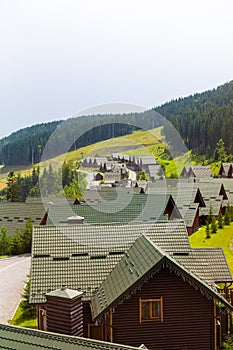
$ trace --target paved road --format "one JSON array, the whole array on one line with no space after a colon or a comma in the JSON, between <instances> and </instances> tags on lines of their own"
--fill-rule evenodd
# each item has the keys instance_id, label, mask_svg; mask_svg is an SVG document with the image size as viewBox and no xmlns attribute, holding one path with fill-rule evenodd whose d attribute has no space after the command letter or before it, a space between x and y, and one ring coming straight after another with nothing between
<instances>
[{"instance_id":1,"label":"paved road","mask_svg":"<svg viewBox=\"0 0 233 350\"><path fill-rule=\"evenodd\" d=\"M21 295L30 270L30 256L19 256L10 258L6 259L0 259L0 322L5 324L12 318L16 308L21 298Z\"/></svg>"}]
</instances>

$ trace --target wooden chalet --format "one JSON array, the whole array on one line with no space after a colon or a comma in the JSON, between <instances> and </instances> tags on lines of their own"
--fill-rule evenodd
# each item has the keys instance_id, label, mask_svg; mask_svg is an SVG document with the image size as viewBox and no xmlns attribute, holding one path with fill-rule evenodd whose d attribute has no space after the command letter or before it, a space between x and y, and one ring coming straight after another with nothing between
<instances>
[{"instance_id":1,"label":"wooden chalet","mask_svg":"<svg viewBox=\"0 0 233 350\"><path fill-rule=\"evenodd\" d=\"M206 208L205 202L200 190L194 182L190 182L179 179L167 179L162 181L160 180L153 183L149 183L147 191L148 194L156 194L167 193L171 194L183 219L184 219L187 229L189 236L195 232L199 229L200 225L199 216L199 208Z\"/></svg>"},{"instance_id":2,"label":"wooden chalet","mask_svg":"<svg viewBox=\"0 0 233 350\"><path fill-rule=\"evenodd\" d=\"M221 163L220 169L218 175L221 178L233 178L233 163Z\"/></svg>"},{"instance_id":3,"label":"wooden chalet","mask_svg":"<svg viewBox=\"0 0 233 350\"><path fill-rule=\"evenodd\" d=\"M221 282L225 287L225 296L231 295L229 287L232 277L225 259L222 249L192 249L189 244L188 236L184 223L178 220L164 222L118 225L86 225L42 226L34 227L32 253L30 303L37 305L39 329L92 338L134 346L139 346L143 343L149 349L206 349L215 350L222 342L227 332L232 306L220 293L217 283Z\"/></svg>"},{"instance_id":4,"label":"wooden chalet","mask_svg":"<svg viewBox=\"0 0 233 350\"><path fill-rule=\"evenodd\" d=\"M12 236L17 229L24 229L28 220L31 219L34 225L38 225L43 224L43 220L46 215L47 208L45 208L41 200L36 198L35 200L29 200L25 203L19 202L0 202L0 228L2 227L6 228L8 234Z\"/></svg>"},{"instance_id":5,"label":"wooden chalet","mask_svg":"<svg viewBox=\"0 0 233 350\"><path fill-rule=\"evenodd\" d=\"M206 206L205 208L200 208L200 219L201 223L205 223L206 220L210 212L211 211L212 211L212 215L217 219L220 213L224 214L228 201L228 197L223 184L220 182L216 182L211 180L207 181L206 179L198 181L197 185L199 188L201 192L205 202Z\"/></svg>"},{"instance_id":6,"label":"wooden chalet","mask_svg":"<svg viewBox=\"0 0 233 350\"><path fill-rule=\"evenodd\" d=\"M103 173L99 172L97 172L94 176L94 180L96 181L100 181L104 179L104 177Z\"/></svg>"},{"instance_id":7,"label":"wooden chalet","mask_svg":"<svg viewBox=\"0 0 233 350\"><path fill-rule=\"evenodd\" d=\"M185 166L182 171L180 176L182 177L193 178L210 178L212 175L211 170L209 166L201 166L197 165L199 166Z\"/></svg>"},{"instance_id":8,"label":"wooden chalet","mask_svg":"<svg viewBox=\"0 0 233 350\"><path fill-rule=\"evenodd\" d=\"M94 157L88 157L82 160L82 166L85 168L95 168L97 169L102 167L108 161L107 157L102 157L96 156Z\"/></svg>"},{"instance_id":9,"label":"wooden chalet","mask_svg":"<svg viewBox=\"0 0 233 350\"><path fill-rule=\"evenodd\" d=\"M63 335L55 333L45 332L33 329L19 327L0 324L0 348L10 350L30 350L35 349L46 350L50 349L57 350L63 350L61 349L70 350L88 350L92 349L101 350L136 350L143 349L147 350L145 346L136 347L127 346L90 339L87 339L82 337Z\"/></svg>"},{"instance_id":10,"label":"wooden chalet","mask_svg":"<svg viewBox=\"0 0 233 350\"><path fill-rule=\"evenodd\" d=\"M114 269L100 286L94 295L92 302L93 318L99 330L104 329L104 334L109 340L136 346L142 341L151 350L189 349L197 350L216 349L221 346L221 338L223 334L227 335L228 314L233 308L217 291L214 287L208 284L179 263L174 258L167 254L145 236L141 236L134 243ZM216 304L221 303L221 308Z\"/></svg>"},{"instance_id":11,"label":"wooden chalet","mask_svg":"<svg viewBox=\"0 0 233 350\"><path fill-rule=\"evenodd\" d=\"M216 183L222 185L224 189L227 197L226 200L227 203L230 203L230 205L233 205L233 181L230 181L233 179L227 178L213 178L210 182L209 180L209 184L211 187L213 183Z\"/></svg>"},{"instance_id":12,"label":"wooden chalet","mask_svg":"<svg viewBox=\"0 0 233 350\"><path fill-rule=\"evenodd\" d=\"M189 173L190 166L184 166L181 172L180 177L183 178L187 178Z\"/></svg>"}]
</instances>

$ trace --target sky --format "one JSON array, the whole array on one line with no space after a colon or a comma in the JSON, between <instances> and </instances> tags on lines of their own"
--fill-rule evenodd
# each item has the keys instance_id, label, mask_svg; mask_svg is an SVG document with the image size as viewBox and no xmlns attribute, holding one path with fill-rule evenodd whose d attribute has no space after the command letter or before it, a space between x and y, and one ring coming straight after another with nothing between
<instances>
[{"instance_id":1,"label":"sky","mask_svg":"<svg viewBox=\"0 0 233 350\"><path fill-rule=\"evenodd\" d=\"M1 119L0 138L24 127L39 123L66 118L96 106L116 104L136 106L147 109L157 106L172 99L211 89L233 79L233 26L232 15L233 5L232 0L188 0L145 0L141 1L133 0L0 0L0 113Z\"/></svg>"}]
</instances>

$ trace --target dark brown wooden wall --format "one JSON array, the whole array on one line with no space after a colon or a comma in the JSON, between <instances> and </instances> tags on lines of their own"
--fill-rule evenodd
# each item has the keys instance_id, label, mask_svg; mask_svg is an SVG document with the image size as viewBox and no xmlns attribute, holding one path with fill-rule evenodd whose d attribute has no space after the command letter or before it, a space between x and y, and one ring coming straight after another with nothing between
<instances>
[{"instance_id":1,"label":"dark brown wooden wall","mask_svg":"<svg viewBox=\"0 0 233 350\"><path fill-rule=\"evenodd\" d=\"M67 300L62 298L48 297L47 300L47 329L48 331L71 335L79 336L83 336L83 310L82 303L80 299L72 300Z\"/></svg>"},{"instance_id":2,"label":"dark brown wooden wall","mask_svg":"<svg viewBox=\"0 0 233 350\"><path fill-rule=\"evenodd\" d=\"M88 324L93 324L91 312L90 302L83 302L83 336L87 338L89 336L88 331Z\"/></svg>"},{"instance_id":3,"label":"dark brown wooden wall","mask_svg":"<svg viewBox=\"0 0 233 350\"><path fill-rule=\"evenodd\" d=\"M198 230L200 226L199 219L199 208L196 213L195 220L194 218L193 226L191 227L187 227L188 234L189 236L191 235Z\"/></svg>"},{"instance_id":4,"label":"dark brown wooden wall","mask_svg":"<svg viewBox=\"0 0 233 350\"><path fill-rule=\"evenodd\" d=\"M135 346L139 346L143 343L148 349L153 350L214 350L214 305L213 301L208 299L195 289L189 284L183 281L182 277L170 272L168 268L164 268L160 273L155 275L150 281L144 284L142 289L136 292L132 297L116 307L113 316L113 342ZM139 298L151 299L163 296L163 304L164 321L155 321L139 324Z\"/></svg>"}]
</instances>

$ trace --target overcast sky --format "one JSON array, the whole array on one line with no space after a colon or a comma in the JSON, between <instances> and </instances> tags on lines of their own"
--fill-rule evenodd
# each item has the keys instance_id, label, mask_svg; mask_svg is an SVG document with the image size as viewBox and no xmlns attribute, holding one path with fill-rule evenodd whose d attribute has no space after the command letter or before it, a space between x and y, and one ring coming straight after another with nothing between
<instances>
[{"instance_id":1,"label":"overcast sky","mask_svg":"<svg viewBox=\"0 0 233 350\"><path fill-rule=\"evenodd\" d=\"M0 137L6 136L17 129L37 123L66 118L73 114L97 105L116 103L124 103L148 108L156 106L174 98L185 96L212 88L233 79L233 23L232 19L233 7L232 1L198 0L151 0L0 0L0 108L1 122Z\"/></svg>"}]
</instances>

